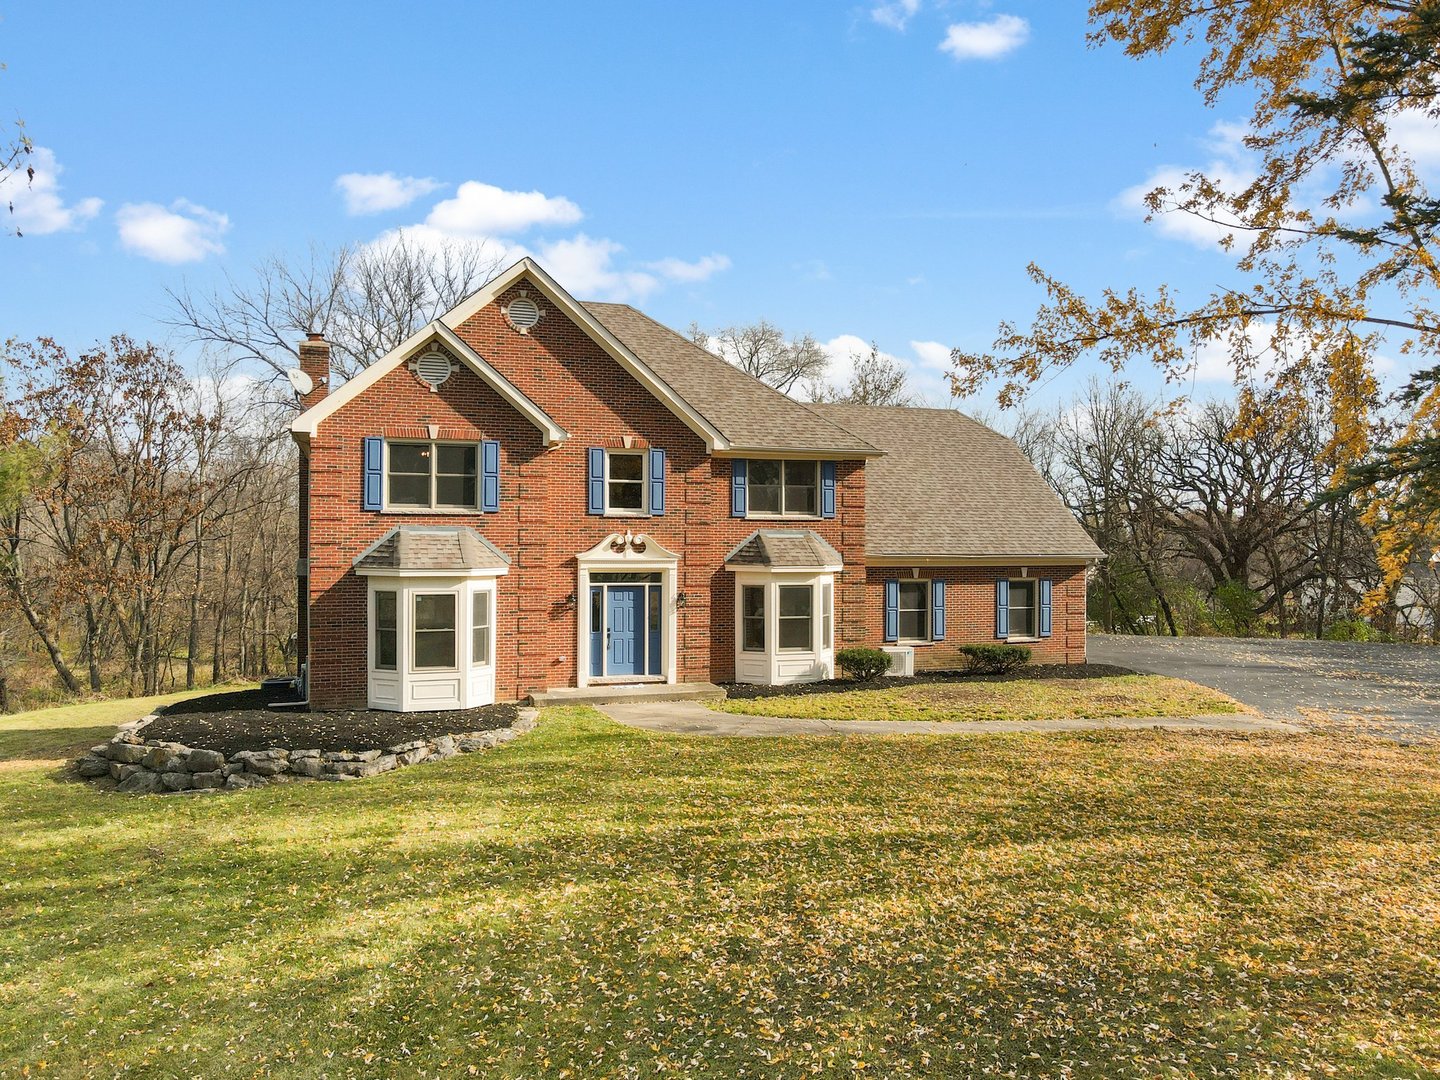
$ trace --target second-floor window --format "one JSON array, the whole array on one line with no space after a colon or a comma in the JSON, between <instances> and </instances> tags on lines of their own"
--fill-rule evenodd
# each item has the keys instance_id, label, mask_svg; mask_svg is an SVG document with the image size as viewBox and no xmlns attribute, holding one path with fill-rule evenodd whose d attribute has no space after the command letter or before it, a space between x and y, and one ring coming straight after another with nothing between
<instances>
[{"instance_id":1,"label":"second-floor window","mask_svg":"<svg viewBox=\"0 0 1440 1080\"><path fill-rule=\"evenodd\" d=\"M749 464L749 514L754 515L799 516L818 517L819 465L817 461L752 459Z\"/></svg>"},{"instance_id":2,"label":"second-floor window","mask_svg":"<svg viewBox=\"0 0 1440 1080\"><path fill-rule=\"evenodd\" d=\"M627 452L611 450L606 453L606 511L613 513L644 513L646 509L645 489L646 483L645 455L641 452Z\"/></svg>"},{"instance_id":3,"label":"second-floor window","mask_svg":"<svg viewBox=\"0 0 1440 1080\"><path fill-rule=\"evenodd\" d=\"M478 446L471 444L389 442L387 449L387 501L392 508L478 508Z\"/></svg>"}]
</instances>

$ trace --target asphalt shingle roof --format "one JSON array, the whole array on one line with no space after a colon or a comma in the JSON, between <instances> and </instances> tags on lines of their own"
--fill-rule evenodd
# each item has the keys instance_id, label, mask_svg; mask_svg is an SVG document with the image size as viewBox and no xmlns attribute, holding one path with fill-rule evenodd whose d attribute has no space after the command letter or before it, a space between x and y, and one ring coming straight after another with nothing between
<instances>
[{"instance_id":1,"label":"asphalt shingle roof","mask_svg":"<svg viewBox=\"0 0 1440 1080\"><path fill-rule=\"evenodd\" d=\"M819 413L887 452L866 464L866 549L869 556L939 556L1039 558L1055 556L1098 558L1102 553L1013 441L955 410L831 404L811 406Z\"/></svg>"},{"instance_id":2,"label":"asphalt shingle roof","mask_svg":"<svg viewBox=\"0 0 1440 1080\"><path fill-rule=\"evenodd\" d=\"M480 569L497 569L510 565L510 559L479 534L467 527L399 526L387 532L372 549L355 562L356 570L374 569L452 571L461 572Z\"/></svg>"},{"instance_id":3,"label":"asphalt shingle roof","mask_svg":"<svg viewBox=\"0 0 1440 1080\"><path fill-rule=\"evenodd\" d=\"M860 437L822 416L816 409L784 395L628 305L590 302L583 305L604 327L635 354L738 449L853 451L859 456L873 453L876 449Z\"/></svg>"},{"instance_id":4,"label":"asphalt shingle roof","mask_svg":"<svg viewBox=\"0 0 1440 1080\"><path fill-rule=\"evenodd\" d=\"M813 531L792 529L761 529L751 534L726 557L726 565L750 565L777 568L802 568L843 565L843 558L835 548Z\"/></svg>"}]
</instances>

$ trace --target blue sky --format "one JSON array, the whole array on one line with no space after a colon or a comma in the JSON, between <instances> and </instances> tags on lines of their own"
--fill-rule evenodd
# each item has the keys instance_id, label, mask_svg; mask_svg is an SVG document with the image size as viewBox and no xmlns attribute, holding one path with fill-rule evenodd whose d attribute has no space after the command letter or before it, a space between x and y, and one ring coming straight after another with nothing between
<instances>
[{"instance_id":1,"label":"blue sky","mask_svg":"<svg viewBox=\"0 0 1440 1080\"><path fill-rule=\"evenodd\" d=\"M810 332L843 356L850 343L873 341L911 366L917 386L938 398L944 348L987 346L1002 318L1026 322L1041 298L1023 272L1032 259L1081 289L1168 281L1196 298L1234 275L1206 237L1143 222L1136 194L1158 171L1228 160L1245 103L1207 111L1192 88L1193 54L1138 64L1114 48L1087 48L1083 4L922 0L871 2L294 4L0 3L0 116L22 116L41 151L42 183L15 198L26 237L0 237L0 336L51 335L75 347L119 331L182 345L163 324L167 290L246 280L256 261L318 244L365 243L399 226L424 234L487 237L500 249L532 251L580 298L626 300L679 329L769 319L793 333ZM1063 393L1080 374L1048 387L1047 397Z\"/></svg>"}]
</instances>

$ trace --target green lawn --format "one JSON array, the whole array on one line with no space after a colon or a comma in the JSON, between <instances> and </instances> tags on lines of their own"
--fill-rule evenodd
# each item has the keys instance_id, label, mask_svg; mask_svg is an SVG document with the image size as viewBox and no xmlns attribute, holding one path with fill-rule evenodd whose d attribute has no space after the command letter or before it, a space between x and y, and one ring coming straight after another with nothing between
<instances>
[{"instance_id":1,"label":"green lawn","mask_svg":"<svg viewBox=\"0 0 1440 1080\"><path fill-rule=\"evenodd\" d=\"M1245 710L1227 695L1187 681L1159 676L1133 675L1090 679L1018 679L1003 681L936 682L883 689L724 700L708 703L717 710L738 714L843 720L904 721L1026 721L1056 719L1179 717L1208 714L1234 714Z\"/></svg>"},{"instance_id":2,"label":"green lawn","mask_svg":"<svg viewBox=\"0 0 1440 1080\"><path fill-rule=\"evenodd\" d=\"M577 1076L724 1076L903 1076L1436 1076L1440 1054L1440 751L1353 738L1126 733L727 740L654 736L579 709L547 711L537 732L504 748L353 783L296 785L212 798L121 797L58 781L54 766L33 760L0 764L0 1075ZM87 728L55 726L57 746Z\"/></svg>"},{"instance_id":3,"label":"green lawn","mask_svg":"<svg viewBox=\"0 0 1440 1080\"><path fill-rule=\"evenodd\" d=\"M202 689L144 698L97 701L78 705L54 707L0 716L0 768L6 768L6 762L61 759L112 737L119 724L137 719L160 705L228 688L208 686Z\"/></svg>"}]
</instances>

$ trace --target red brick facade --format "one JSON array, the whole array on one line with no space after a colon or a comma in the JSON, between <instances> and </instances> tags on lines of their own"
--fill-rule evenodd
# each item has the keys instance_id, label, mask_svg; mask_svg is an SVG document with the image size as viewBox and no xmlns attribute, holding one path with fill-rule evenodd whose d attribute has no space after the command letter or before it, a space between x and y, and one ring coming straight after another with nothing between
<instances>
[{"instance_id":1,"label":"red brick facade","mask_svg":"<svg viewBox=\"0 0 1440 1080\"><path fill-rule=\"evenodd\" d=\"M755 521L730 517L730 460L710 456L702 440L575 324L553 309L526 335L513 330L498 308L518 292L514 288L458 326L456 334L560 424L570 438L548 450L538 429L464 365L434 392L402 364L320 422L301 470L302 544L308 542L310 700L323 707L364 704L367 684L366 585L351 569L355 558L395 524L465 525L481 533L512 560L509 573L498 582L495 645L497 699L507 701L536 690L577 684L577 610L566 601L577 590L577 556L616 530L643 532L680 555L677 587L686 600L677 610L679 681L728 681L734 676L734 579L723 567L724 556L758 526ZM499 440L500 497L499 512L375 512L362 509L362 439L372 436L424 438L433 424L442 440ZM855 459L837 464L837 514L833 520L803 520L841 552L845 569L836 582L836 646L880 642L882 578L910 571L865 570L865 463ZM587 449L622 446L628 437L635 448L658 447L667 451L666 512L661 517L615 518L586 514ZM993 570L945 571L956 585L947 602L950 641L993 640ZM1036 650L1046 659L1084 660L1084 569L1055 570L1054 636ZM986 582L992 583L988 610L981 599Z\"/></svg>"}]
</instances>

